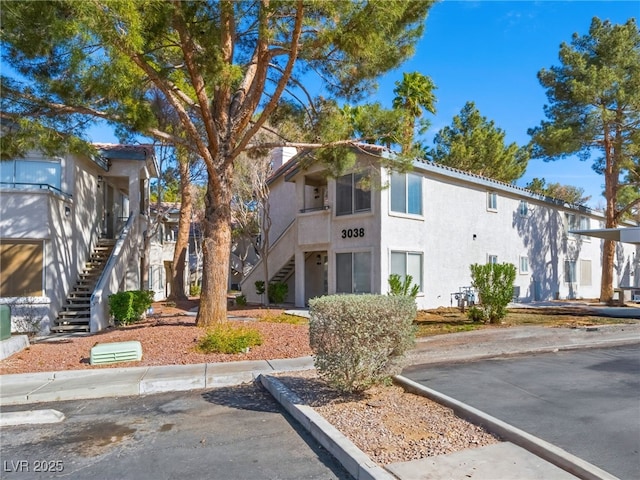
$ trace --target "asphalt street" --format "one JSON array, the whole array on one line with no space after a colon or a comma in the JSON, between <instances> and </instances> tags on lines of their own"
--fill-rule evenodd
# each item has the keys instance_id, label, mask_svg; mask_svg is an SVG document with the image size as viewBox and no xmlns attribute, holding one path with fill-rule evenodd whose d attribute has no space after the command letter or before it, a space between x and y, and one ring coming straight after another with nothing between
<instances>
[{"instance_id":1,"label":"asphalt street","mask_svg":"<svg viewBox=\"0 0 640 480\"><path fill-rule=\"evenodd\" d=\"M445 365L413 366L402 372L406 377L481 410L516 427L554 444L623 479L640 479L640 344L630 346L539 354Z\"/></svg>"},{"instance_id":2,"label":"asphalt street","mask_svg":"<svg viewBox=\"0 0 640 480\"><path fill-rule=\"evenodd\" d=\"M47 403L45 407L62 411L67 418L61 423L44 425L3 427L1 431L0 479L60 478L81 479L154 479L199 478L232 480L237 479L351 479L343 467L282 409L267 392L252 384L233 387L142 396ZM5 411L25 409L17 407L2 407Z\"/></svg>"}]
</instances>

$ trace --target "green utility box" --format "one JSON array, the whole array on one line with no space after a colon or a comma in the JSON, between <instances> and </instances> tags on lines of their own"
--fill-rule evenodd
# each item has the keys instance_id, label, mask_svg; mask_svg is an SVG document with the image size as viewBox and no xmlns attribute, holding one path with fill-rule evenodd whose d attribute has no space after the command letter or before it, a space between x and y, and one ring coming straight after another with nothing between
<instances>
[{"instance_id":1,"label":"green utility box","mask_svg":"<svg viewBox=\"0 0 640 480\"><path fill-rule=\"evenodd\" d=\"M0 341L7 339L11 337L11 309L9 305L4 305L0 305Z\"/></svg>"}]
</instances>

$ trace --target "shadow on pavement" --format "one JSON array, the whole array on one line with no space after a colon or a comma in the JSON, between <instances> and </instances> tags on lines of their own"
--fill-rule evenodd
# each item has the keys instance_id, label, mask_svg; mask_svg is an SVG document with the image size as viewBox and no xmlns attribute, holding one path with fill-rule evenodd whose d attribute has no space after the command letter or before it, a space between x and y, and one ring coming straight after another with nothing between
<instances>
[{"instance_id":1,"label":"shadow on pavement","mask_svg":"<svg viewBox=\"0 0 640 480\"><path fill-rule=\"evenodd\" d=\"M269 412L282 415L292 428L316 455L321 462L340 480L352 480L353 478L332 455L317 442L306 429L305 429L284 410L269 393L269 392L256 382L248 384L244 384L236 386L217 388L202 394L202 398L208 402L236 409L264 412Z\"/></svg>"}]
</instances>

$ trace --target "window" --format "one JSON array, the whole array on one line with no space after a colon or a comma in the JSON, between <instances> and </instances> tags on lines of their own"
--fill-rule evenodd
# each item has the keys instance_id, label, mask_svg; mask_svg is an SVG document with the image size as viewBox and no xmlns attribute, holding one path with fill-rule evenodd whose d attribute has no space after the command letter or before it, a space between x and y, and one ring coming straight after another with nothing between
<instances>
[{"instance_id":1,"label":"window","mask_svg":"<svg viewBox=\"0 0 640 480\"><path fill-rule=\"evenodd\" d=\"M590 227L590 221L589 217L583 216L579 216L572 213L565 213L565 230L568 236L575 238L579 236L575 234L569 232L575 230L588 230ZM590 241L590 237L580 235L579 237L583 240Z\"/></svg>"},{"instance_id":2,"label":"window","mask_svg":"<svg viewBox=\"0 0 640 480\"><path fill-rule=\"evenodd\" d=\"M574 261L566 260L565 263L565 272L564 279L565 283L575 283L576 281L576 262Z\"/></svg>"},{"instance_id":3,"label":"window","mask_svg":"<svg viewBox=\"0 0 640 480\"><path fill-rule=\"evenodd\" d=\"M529 271L529 266L528 257L526 256L520 256L519 261L519 266L520 274L527 274Z\"/></svg>"},{"instance_id":4,"label":"window","mask_svg":"<svg viewBox=\"0 0 640 480\"><path fill-rule=\"evenodd\" d=\"M20 159L18 160L8 160L0 162L0 180L2 183L15 184L15 188L23 188L36 185L49 185L59 190L61 187L61 166L59 160L36 160Z\"/></svg>"},{"instance_id":5,"label":"window","mask_svg":"<svg viewBox=\"0 0 640 480\"><path fill-rule=\"evenodd\" d=\"M2 275L0 275L0 297L28 297L43 296L43 241L11 241L3 239L0 245L0 263L2 267Z\"/></svg>"},{"instance_id":6,"label":"window","mask_svg":"<svg viewBox=\"0 0 640 480\"><path fill-rule=\"evenodd\" d=\"M336 215L348 215L360 212L371 210L371 192L361 187L364 179L364 174L353 173L339 177L336 181Z\"/></svg>"},{"instance_id":7,"label":"window","mask_svg":"<svg viewBox=\"0 0 640 480\"><path fill-rule=\"evenodd\" d=\"M498 259L497 255L488 255L487 258L487 263L490 264L496 264L498 263Z\"/></svg>"},{"instance_id":8,"label":"window","mask_svg":"<svg viewBox=\"0 0 640 480\"><path fill-rule=\"evenodd\" d=\"M402 282L408 274L412 277L412 286L415 284L419 286L419 291L423 292L422 275L422 253L410 252L391 252L390 273L400 275Z\"/></svg>"},{"instance_id":9,"label":"window","mask_svg":"<svg viewBox=\"0 0 640 480\"><path fill-rule=\"evenodd\" d=\"M591 264L591 260L580 260L580 286L592 286L592 277Z\"/></svg>"},{"instance_id":10,"label":"window","mask_svg":"<svg viewBox=\"0 0 640 480\"><path fill-rule=\"evenodd\" d=\"M497 211L497 193L493 192L487 192L487 209L491 211Z\"/></svg>"},{"instance_id":11,"label":"window","mask_svg":"<svg viewBox=\"0 0 640 480\"><path fill-rule=\"evenodd\" d=\"M391 211L396 212L418 215L422 215L422 177L412 173L407 174L393 173L391 176L390 188L391 196Z\"/></svg>"},{"instance_id":12,"label":"window","mask_svg":"<svg viewBox=\"0 0 640 480\"><path fill-rule=\"evenodd\" d=\"M519 206L519 212L520 216L525 217L528 215L528 202L525 200L521 200Z\"/></svg>"},{"instance_id":13,"label":"window","mask_svg":"<svg viewBox=\"0 0 640 480\"><path fill-rule=\"evenodd\" d=\"M371 293L371 256L370 252L355 252L353 253L336 253L336 293Z\"/></svg>"}]
</instances>

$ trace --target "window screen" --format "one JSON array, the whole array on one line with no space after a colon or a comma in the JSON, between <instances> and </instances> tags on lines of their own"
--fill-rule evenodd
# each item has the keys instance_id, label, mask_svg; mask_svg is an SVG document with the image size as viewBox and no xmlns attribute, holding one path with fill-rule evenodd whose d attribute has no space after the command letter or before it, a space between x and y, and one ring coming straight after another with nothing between
<instances>
[{"instance_id":1,"label":"window screen","mask_svg":"<svg viewBox=\"0 0 640 480\"><path fill-rule=\"evenodd\" d=\"M0 277L0 297L20 297L43 296L43 241L26 241L22 242L2 240L0 244L0 263L2 270Z\"/></svg>"}]
</instances>

